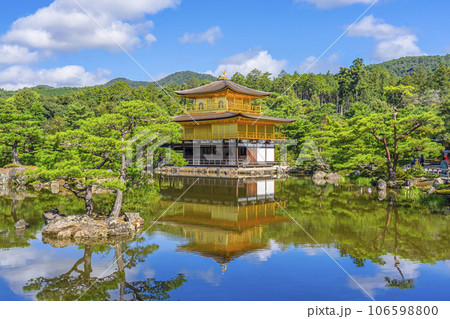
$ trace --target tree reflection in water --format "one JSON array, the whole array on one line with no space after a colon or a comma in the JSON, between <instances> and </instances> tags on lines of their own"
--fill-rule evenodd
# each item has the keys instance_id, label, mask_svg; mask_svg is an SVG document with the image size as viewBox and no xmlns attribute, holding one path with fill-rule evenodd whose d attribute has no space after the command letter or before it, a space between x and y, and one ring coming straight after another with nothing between
<instances>
[{"instance_id":1,"label":"tree reflection in water","mask_svg":"<svg viewBox=\"0 0 450 319\"><path fill-rule=\"evenodd\" d=\"M135 267L140 263L145 262L147 257L158 249L158 245L141 245L143 240L137 240L134 244L125 242L112 241L108 243L88 244L80 245L84 251L83 257L76 261L68 271L59 276L50 278L40 277L32 279L23 287L23 291L36 291L36 299L41 300L65 301L76 300L112 300L111 292L119 290L119 300L165 300L170 298L169 292L182 286L186 280L184 274L179 274L170 280L160 281L153 278L148 278L144 280L128 282L126 278L127 271ZM106 276L99 277L93 275L92 262L92 254L106 252L114 249L114 265L110 268L115 270ZM66 246L68 242L46 240L56 247Z\"/></svg>"},{"instance_id":2,"label":"tree reflection in water","mask_svg":"<svg viewBox=\"0 0 450 319\"><path fill-rule=\"evenodd\" d=\"M391 279L386 276L385 279L386 283L386 287L397 288L402 289L410 289L415 288L414 283L414 279L405 279L400 267L400 261L397 257L398 245L399 238L398 223L399 219L396 198L395 200L395 196L390 196L388 203L388 217L385 229L384 236L387 232L389 225L392 212L394 212L395 216L395 228L394 251L394 266L398 271L401 276L401 280L395 279Z\"/></svg>"}]
</instances>

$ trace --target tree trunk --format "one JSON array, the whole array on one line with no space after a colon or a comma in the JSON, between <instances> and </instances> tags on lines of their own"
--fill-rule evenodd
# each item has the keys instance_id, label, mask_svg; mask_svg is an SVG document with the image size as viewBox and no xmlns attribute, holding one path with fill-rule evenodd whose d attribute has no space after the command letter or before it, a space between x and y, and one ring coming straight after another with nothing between
<instances>
[{"instance_id":1,"label":"tree trunk","mask_svg":"<svg viewBox=\"0 0 450 319\"><path fill-rule=\"evenodd\" d=\"M14 164L20 165L19 159L18 155L17 150L18 147L17 142L14 142L13 146L12 144L12 159Z\"/></svg>"},{"instance_id":2,"label":"tree trunk","mask_svg":"<svg viewBox=\"0 0 450 319\"><path fill-rule=\"evenodd\" d=\"M123 197L123 191L119 189L118 188L116 195L116 197L114 205L112 210L110 216L117 217L119 217L121 210L122 203ZM121 157L120 181L123 184L125 184L126 167L126 163L125 154L122 154Z\"/></svg>"},{"instance_id":3,"label":"tree trunk","mask_svg":"<svg viewBox=\"0 0 450 319\"><path fill-rule=\"evenodd\" d=\"M389 181L395 181L396 179L396 173L394 168L391 163L388 163L388 173Z\"/></svg>"},{"instance_id":4,"label":"tree trunk","mask_svg":"<svg viewBox=\"0 0 450 319\"><path fill-rule=\"evenodd\" d=\"M92 189L92 185L90 185L86 187L85 196L85 213L88 215L92 215L93 211L93 202Z\"/></svg>"},{"instance_id":5,"label":"tree trunk","mask_svg":"<svg viewBox=\"0 0 450 319\"><path fill-rule=\"evenodd\" d=\"M17 199L13 199L12 202L11 216L13 217L14 222L17 222L18 221L17 214L17 210L19 201Z\"/></svg>"},{"instance_id":6,"label":"tree trunk","mask_svg":"<svg viewBox=\"0 0 450 319\"><path fill-rule=\"evenodd\" d=\"M120 278L121 278L120 283L120 300L123 301L124 299L124 295L126 282L125 273L125 268L123 260L123 256L121 244L117 244L113 246L115 253L116 261Z\"/></svg>"},{"instance_id":7,"label":"tree trunk","mask_svg":"<svg viewBox=\"0 0 450 319\"><path fill-rule=\"evenodd\" d=\"M123 191L119 189L118 188L116 195L116 197L114 205L112 210L110 214L110 216L117 217L119 217L120 214L123 197Z\"/></svg>"},{"instance_id":8,"label":"tree trunk","mask_svg":"<svg viewBox=\"0 0 450 319\"><path fill-rule=\"evenodd\" d=\"M92 270L92 266L91 262L92 258L92 246L88 245L85 246L84 261L84 268L83 275L87 281L88 280L89 280L91 276Z\"/></svg>"}]
</instances>

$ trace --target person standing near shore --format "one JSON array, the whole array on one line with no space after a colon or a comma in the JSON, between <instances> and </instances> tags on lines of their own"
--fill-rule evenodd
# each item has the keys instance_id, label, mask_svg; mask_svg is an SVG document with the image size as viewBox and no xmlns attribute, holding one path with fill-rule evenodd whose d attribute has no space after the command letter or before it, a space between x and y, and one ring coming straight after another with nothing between
<instances>
[{"instance_id":1,"label":"person standing near shore","mask_svg":"<svg viewBox=\"0 0 450 319\"><path fill-rule=\"evenodd\" d=\"M448 160L448 156L446 160L446 157L443 157L440 163L441 169L447 170L449 166Z\"/></svg>"},{"instance_id":2,"label":"person standing near shore","mask_svg":"<svg viewBox=\"0 0 450 319\"><path fill-rule=\"evenodd\" d=\"M424 163L425 159L424 161L424 156L422 153L419 158L420 165L423 167L424 167Z\"/></svg>"}]
</instances>

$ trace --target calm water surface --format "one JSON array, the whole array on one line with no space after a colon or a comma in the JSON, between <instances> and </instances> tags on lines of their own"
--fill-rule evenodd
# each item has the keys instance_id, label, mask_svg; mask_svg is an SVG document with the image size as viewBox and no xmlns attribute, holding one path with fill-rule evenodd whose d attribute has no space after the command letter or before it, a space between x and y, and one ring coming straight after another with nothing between
<instances>
[{"instance_id":1,"label":"calm water surface","mask_svg":"<svg viewBox=\"0 0 450 319\"><path fill-rule=\"evenodd\" d=\"M145 190L136 190L127 198L126 209L139 211L149 225L160 216L157 223L133 241L117 240L101 243L91 241L81 243L65 242L42 238L41 230L44 225L41 215L42 211L56 206L68 215L82 211L83 203L69 195L2 190L0 201L0 300L298 300L371 300L367 293L377 300L450 300L450 221L447 202L442 198L423 198L411 191L403 191L396 194L379 194L373 189L348 185L313 185L309 179L291 178L283 180L242 180L171 178L159 179L160 195L157 199ZM96 195L97 210L106 210L111 204L111 195ZM21 234L14 231L14 221L25 218L32 226ZM357 286L332 259L336 260L367 292Z\"/></svg>"}]
</instances>

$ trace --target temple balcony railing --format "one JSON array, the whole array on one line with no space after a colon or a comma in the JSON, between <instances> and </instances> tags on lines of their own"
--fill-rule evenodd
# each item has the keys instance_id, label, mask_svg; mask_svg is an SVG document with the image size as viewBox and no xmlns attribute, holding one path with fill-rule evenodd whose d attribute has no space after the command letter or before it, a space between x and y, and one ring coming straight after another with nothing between
<instances>
[{"instance_id":1,"label":"temple balcony railing","mask_svg":"<svg viewBox=\"0 0 450 319\"><path fill-rule=\"evenodd\" d=\"M184 140L190 140L213 139L244 139L267 140L286 140L286 135L280 132L270 133L244 132L222 132L218 133L214 132L202 133L197 133L192 134L184 134Z\"/></svg>"},{"instance_id":2,"label":"temple balcony railing","mask_svg":"<svg viewBox=\"0 0 450 319\"><path fill-rule=\"evenodd\" d=\"M186 113L198 113L219 112L223 112L227 111L240 113L241 112L251 114L257 114L257 115L261 114L261 106L247 104L235 102L230 102L226 103L209 103L201 105L197 104L198 105L191 104L187 105L185 109Z\"/></svg>"},{"instance_id":3,"label":"temple balcony railing","mask_svg":"<svg viewBox=\"0 0 450 319\"><path fill-rule=\"evenodd\" d=\"M246 104L235 102L228 102L228 110L232 112L241 112L253 114L260 114L261 112L261 106Z\"/></svg>"}]
</instances>

